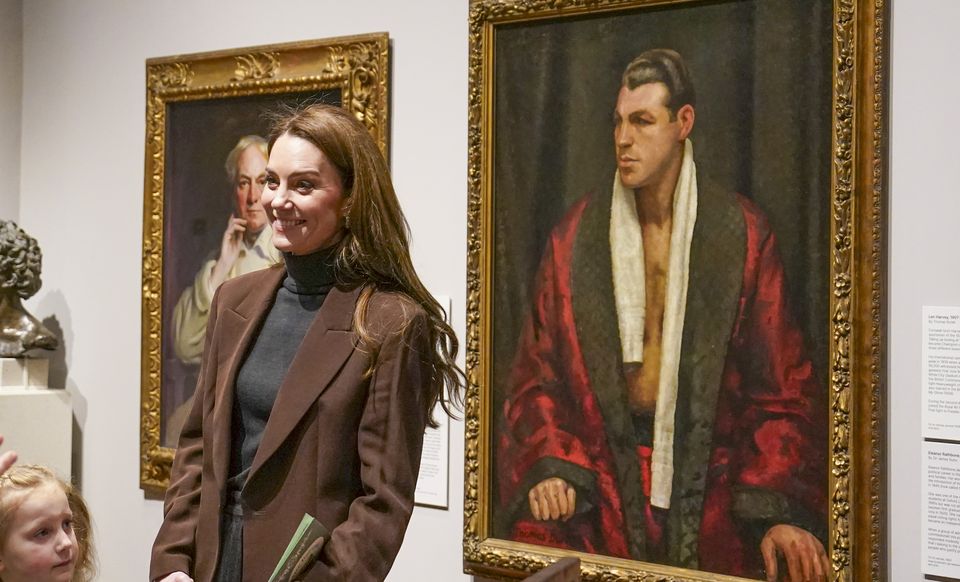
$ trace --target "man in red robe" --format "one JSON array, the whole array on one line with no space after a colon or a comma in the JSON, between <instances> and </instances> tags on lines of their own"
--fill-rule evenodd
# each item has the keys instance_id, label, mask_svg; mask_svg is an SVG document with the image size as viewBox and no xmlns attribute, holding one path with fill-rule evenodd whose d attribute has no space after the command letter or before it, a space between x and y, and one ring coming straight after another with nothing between
<instances>
[{"instance_id":1,"label":"man in red robe","mask_svg":"<svg viewBox=\"0 0 960 582\"><path fill-rule=\"evenodd\" d=\"M549 237L535 284L535 294L513 366L496 453L500 502L513 540L726 574L777 579L778 555L783 558L790 581L825 579L830 565L823 548L826 500L826 402L787 302L785 277L775 237L763 213L748 199L715 186L696 172L689 135L694 124L694 91L681 56L672 50L656 49L642 54L626 68L614 115L618 171L612 195L590 195L575 203Z\"/></svg>"}]
</instances>

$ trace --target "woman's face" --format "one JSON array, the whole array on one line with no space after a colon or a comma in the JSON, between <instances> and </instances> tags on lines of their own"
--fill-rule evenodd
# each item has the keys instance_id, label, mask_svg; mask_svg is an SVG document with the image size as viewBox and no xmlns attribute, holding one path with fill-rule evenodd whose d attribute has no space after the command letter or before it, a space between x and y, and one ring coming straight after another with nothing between
<instances>
[{"instance_id":1,"label":"woman's face","mask_svg":"<svg viewBox=\"0 0 960 582\"><path fill-rule=\"evenodd\" d=\"M273 242L278 250L297 255L307 254L332 245L341 239L345 231L342 220L344 196L342 179L337 170L322 151L309 141L289 134L284 134L277 139L272 148L266 170L266 186L261 195L261 201L273 230Z\"/></svg>"},{"instance_id":2,"label":"woman's face","mask_svg":"<svg viewBox=\"0 0 960 582\"><path fill-rule=\"evenodd\" d=\"M24 493L20 504L15 511L6 536L0 547L0 577L5 582L68 582L72 579L78 555L78 546L72 523L72 515L66 495L60 487L54 484L45 484L37 488Z\"/></svg>"}]
</instances>

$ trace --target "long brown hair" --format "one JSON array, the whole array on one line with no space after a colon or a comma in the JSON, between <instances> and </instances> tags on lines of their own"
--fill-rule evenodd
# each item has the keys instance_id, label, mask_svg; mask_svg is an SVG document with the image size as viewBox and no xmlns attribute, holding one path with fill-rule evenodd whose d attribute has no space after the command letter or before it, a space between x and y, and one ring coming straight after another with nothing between
<instances>
[{"instance_id":1,"label":"long brown hair","mask_svg":"<svg viewBox=\"0 0 960 582\"><path fill-rule=\"evenodd\" d=\"M400 207L384 157L366 128L346 110L331 105L316 104L297 109L287 109L275 115L270 140L270 148L280 136L287 134L307 140L320 149L337 169L342 180L345 199L343 211L346 225L346 235L339 241L334 266L338 283L350 286L364 285L354 313L354 326L364 347L376 353L378 347L366 320L367 307L374 291L396 292L408 297L426 312L431 350L422 356L430 370L423 401L429 426L437 427L431 413L438 400L448 415L454 416L452 406L462 406L463 372L455 362L459 344L452 327L446 322L444 310L423 284L414 269L409 252L409 226Z\"/></svg>"},{"instance_id":2,"label":"long brown hair","mask_svg":"<svg viewBox=\"0 0 960 582\"><path fill-rule=\"evenodd\" d=\"M17 509L24 499L23 495L15 495L19 493L27 493L45 485L54 485L64 491L73 516L73 527L77 540L78 552L72 582L89 582L96 576L96 559L93 543L90 513L84 500L73 486L59 478L49 469L40 465L17 465L0 476L0 544L4 543L8 535L10 523Z\"/></svg>"}]
</instances>

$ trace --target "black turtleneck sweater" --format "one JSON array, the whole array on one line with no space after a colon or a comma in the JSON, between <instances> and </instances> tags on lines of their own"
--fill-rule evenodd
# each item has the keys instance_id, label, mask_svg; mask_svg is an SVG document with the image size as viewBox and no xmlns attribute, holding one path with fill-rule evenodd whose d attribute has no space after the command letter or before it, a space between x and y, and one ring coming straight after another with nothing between
<instances>
[{"instance_id":1,"label":"black turtleneck sweater","mask_svg":"<svg viewBox=\"0 0 960 582\"><path fill-rule=\"evenodd\" d=\"M334 250L324 249L309 255L297 256L283 253L287 274L278 290L273 303L251 348L237 375L233 408L231 455L229 489L240 490L245 482L281 385L306 333L334 282L332 263Z\"/></svg>"}]
</instances>

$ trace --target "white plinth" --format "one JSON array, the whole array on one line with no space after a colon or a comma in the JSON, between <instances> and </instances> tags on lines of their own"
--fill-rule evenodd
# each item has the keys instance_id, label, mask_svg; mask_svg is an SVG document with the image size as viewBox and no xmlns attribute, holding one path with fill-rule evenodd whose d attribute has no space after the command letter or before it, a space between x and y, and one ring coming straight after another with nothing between
<instances>
[{"instance_id":1,"label":"white plinth","mask_svg":"<svg viewBox=\"0 0 960 582\"><path fill-rule=\"evenodd\" d=\"M72 475L71 455L72 451L72 407L70 394L63 390L55 390L31 388L0 388L0 434L5 435L0 451L16 450L18 454L18 464L44 464L66 479L70 479Z\"/></svg>"},{"instance_id":2,"label":"white plinth","mask_svg":"<svg viewBox=\"0 0 960 582\"><path fill-rule=\"evenodd\" d=\"M0 358L0 389L7 388L35 388L46 389L48 385L49 361L44 358Z\"/></svg>"}]
</instances>

